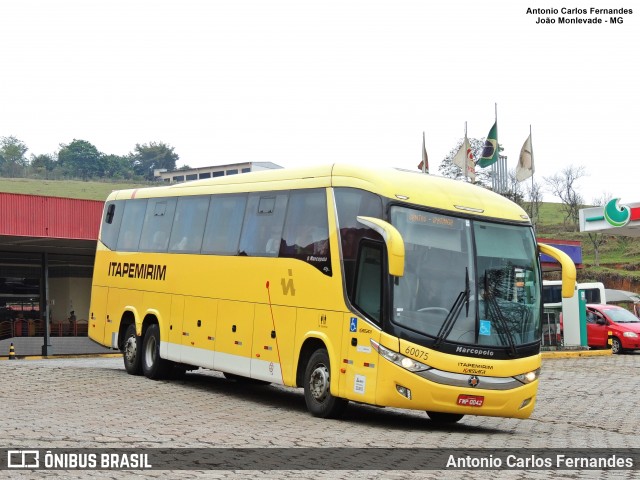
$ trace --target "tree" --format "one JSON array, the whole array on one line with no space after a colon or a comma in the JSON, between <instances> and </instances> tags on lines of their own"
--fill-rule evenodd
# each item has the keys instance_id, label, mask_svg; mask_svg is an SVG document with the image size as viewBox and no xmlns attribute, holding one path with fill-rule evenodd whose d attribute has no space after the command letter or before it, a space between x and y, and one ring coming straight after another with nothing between
<instances>
[{"instance_id":1,"label":"tree","mask_svg":"<svg viewBox=\"0 0 640 480\"><path fill-rule=\"evenodd\" d=\"M167 145L162 142L151 142L148 144L136 144L135 151L131 154L133 162L133 168L136 174L144 177L149 180L154 180L154 169L164 169L171 171L176 169L176 163L180 156L174 152L174 148Z\"/></svg>"},{"instance_id":2,"label":"tree","mask_svg":"<svg viewBox=\"0 0 640 480\"><path fill-rule=\"evenodd\" d=\"M539 217L540 206L542 203L543 197L542 186L538 183L532 180L531 185L527 187L527 194L529 201L527 212L530 218L535 230Z\"/></svg>"},{"instance_id":3,"label":"tree","mask_svg":"<svg viewBox=\"0 0 640 480\"><path fill-rule=\"evenodd\" d=\"M26 174L25 169L28 164L26 153L28 151L28 147L20 140L13 136L3 137L0 140L0 165L3 175L10 177L16 177Z\"/></svg>"},{"instance_id":4,"label":"tree","mask_svg":"<svg viewBox=\"0 0 640 480\"><path fill-rule=\"evenodd\" d=\"M103 156L104 172L104 176L113 179L130 179L134 177L133 162L131 155L123 156L109 154Z\"/></svg>"},{"instance_id":5,"label":"tree","mask_svg":"<svg viewBox=\"0 0 640 480\"><path fill-rule=\"evenodd\" d=\"M464 140L465 139L460 139L455 146L443 160L439 166L438 171L442 176L458 180L462 180L464 177L464 173L461 168L453 163L453 159L458 151ZM486 188L490 188L491 184L491 169L476 169L476 178L474 184L477 184ZM484 139L468 138L475 159L477 159L481 154L484 144Z\"/></svg>"},{"instance_id":6,"label":"tree","mask_svg":"<svg viewBox=\"0 0 640 480\"><path fill-rule=\"evenodd\" d=\"M594 264L597 268L599 265L599 249L601 245L605 243L606 239L605 235L601 233L595 232L589 232L588 236L594 249ZM601 197L593 199L593 206L604 206L611 200L612 196L610 193L604 193Z\"/></svg>"},{"instance_id":7,"label":"tree","mask_svg":"<svg viewBox=\"0 0 640 480\"><path fill-rule=\"evenodd\" d=\"M53 155L47 154L42 154L38 155L31 155L30 166L31 172L35 175L44 178L50 178L51 171L52 173L57 165L57 163Z\"/></svg>"},{"instance_id":8,"label":"tree","mask_svg":"<svg viewBox=\"0 0 640 480\"><path fill-rule=\"evenodd\" d=\"M567 222L571 222L574 228L577 229L579 218L579 211L584 203L584 199L576 190L579 179L586 175L586 170L584 166L577 167L572 165L565 168L560 172L550 177L543 177L548 186L552 194L559 198L562 203L562 210L565 214L564 223L566 227Z\"/></svg>"},{"instance_id":9,"label":"tree","mask_svg":"<svg viewBox=\"0 0 640 480\"><path fill-rule=\"evenodd\" d=\"M104 168L103 156L94 145L84 140L74 140L68 145L61 144L61 149L58 153L58 163L65 173L70 176L82 178L84 180L91 178L100 177L104 176L105 169Z\"/></svg>"},{"instance_id":10,"label":"tree","mask_svg":"<svg viewBox=\"0 0 640 480\"><path fill-rule=\"evenodd\" d=\"M508 171L507 186L507 191L501 195L508 198L519 205L524 208L524 194L522 188L521 182L516 179L516 170L515 169Z\"/></svg>"}]
</instances>

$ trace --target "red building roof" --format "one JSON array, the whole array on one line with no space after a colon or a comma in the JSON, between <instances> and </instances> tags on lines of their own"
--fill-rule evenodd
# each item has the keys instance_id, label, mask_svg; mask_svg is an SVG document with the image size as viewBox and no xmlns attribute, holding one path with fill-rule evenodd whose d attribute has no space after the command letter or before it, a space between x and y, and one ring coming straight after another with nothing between
<instances>
[{"instance_id":1,"label":"red building roof","mask_svg":"<svg viewBox=\"0 0 640 480\"><path fill-rule=\"evenodd\" d=\"M97 240L98 236L104 202L100 201L18 194L0 192L0 235L34 237L57 239Z\"/></svg>"}]
</instances>

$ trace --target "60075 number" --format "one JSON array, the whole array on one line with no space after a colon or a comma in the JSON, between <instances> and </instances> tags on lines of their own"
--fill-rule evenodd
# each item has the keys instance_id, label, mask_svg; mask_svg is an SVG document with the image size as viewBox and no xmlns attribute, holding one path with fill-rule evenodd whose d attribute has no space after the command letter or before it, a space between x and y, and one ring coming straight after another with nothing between
<instances>
[{"instance_id":1,"label":"60075 number","mask_svg":"<svg viewBox=\"0 0 640 480\"><path fill-rule=\"evenodd\" d=\"M428 358L428 352L414 347L406 347L405 352L405 354L407 354L419 359L423 360L427 360Z\"/></svg>"}]
</instances>

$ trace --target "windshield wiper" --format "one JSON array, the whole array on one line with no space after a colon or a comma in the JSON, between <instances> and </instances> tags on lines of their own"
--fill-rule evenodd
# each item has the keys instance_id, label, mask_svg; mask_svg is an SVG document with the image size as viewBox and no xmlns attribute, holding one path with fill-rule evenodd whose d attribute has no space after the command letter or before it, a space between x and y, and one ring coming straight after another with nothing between
<instances>
[{"instance_id":1,"label":"windshield wiper","mask_svg":"<svg viewBox=\"0 0 640 480\"><path fill-rule=\"evenodd\" d=\"M493 295L488 295L487 300L490 319L491 318L495 319L499 328L497 329L500 338L503 344L507 344L513 357L517 354L515 343L507 322L502 313L497 301ZM506 336L506 342L504 341Z\"/></svg>"},{"instance_id":2,"label":"windshield wiper","mask_svg":"<svg viewBox=\"0 0 640 480\"><path fill-rule=\"evenodd\" d=\"M469 283L468 268L465 268L466 275L465 284L465 289L459 293L442 325L439 330L434 343L434 347L438 347L450 333L462 309L463 303L466 303L466 313L468 317L470 290Z\"/></svg>"}]
</instances>

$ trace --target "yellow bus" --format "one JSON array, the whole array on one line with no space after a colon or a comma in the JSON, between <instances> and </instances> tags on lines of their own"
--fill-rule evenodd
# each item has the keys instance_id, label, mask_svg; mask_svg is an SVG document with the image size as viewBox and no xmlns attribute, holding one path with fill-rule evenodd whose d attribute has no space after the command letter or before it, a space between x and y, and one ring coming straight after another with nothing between
<instances>
[{"instance_id":1,"label":"yellow bus","mask_svg":"<svg viewBox=\"0 0 640 480\"><path fill-rule=\"evenodd\" d=\"M197 368L214 369L237 381L265 382L303 388L308 411L319 417L339 417L349 401L424 411L436 422L456 422L466 414L526 418L534 408L540 368L542 289L539 252L556 257L563 267L564 295L572 296L576 269L567 255L546 245L537 245L529 218L519 206L488 190L450 179L393 169L373 169L337 164L331 166L274 170L194 181L175 185L112 192L106 201L97 250L90 308L89 336L96 342L122 351L127 373L157 379Z\"/></svg>"}]
</instances>

